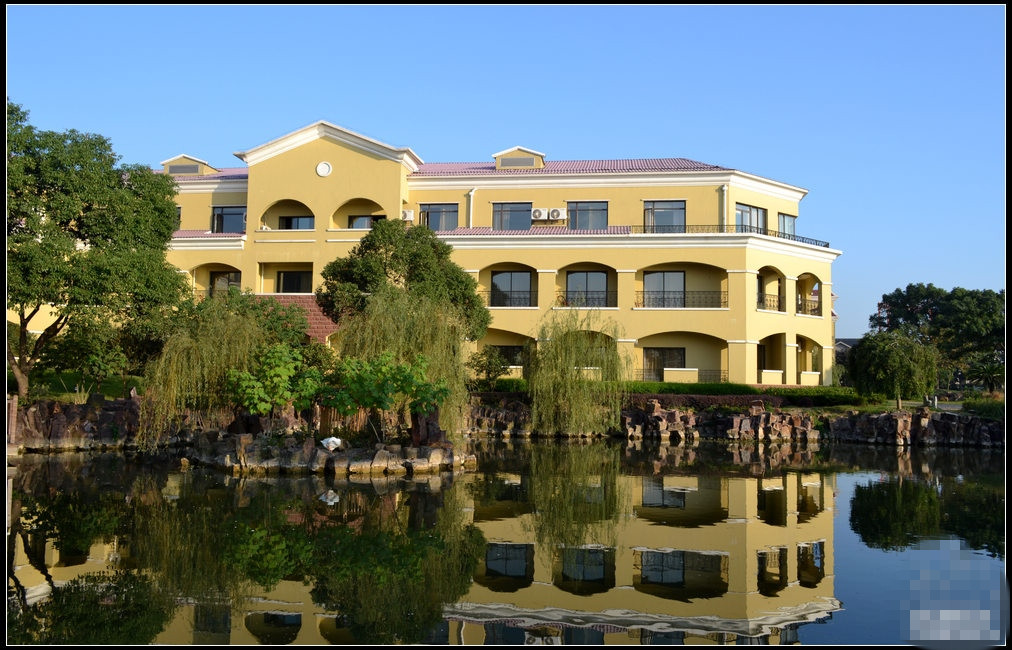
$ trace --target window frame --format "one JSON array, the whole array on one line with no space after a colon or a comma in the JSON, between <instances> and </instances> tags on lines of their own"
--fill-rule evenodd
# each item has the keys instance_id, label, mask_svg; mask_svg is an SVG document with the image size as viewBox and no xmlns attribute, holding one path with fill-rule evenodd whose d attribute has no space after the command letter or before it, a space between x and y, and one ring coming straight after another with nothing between
<instances>
[{"instance_id":1,"label":"window frame","mask_svg":"<svg viewBox=\"0 0 1012 650\"><path fill-rule=\"evenodd\" d=\"M348 215L348 228L356 230L371 230L377 221L387 219L386 215ZM363 227L354 225L356 220L369 219L369 227Z\"/></svg>"},{"instance_id":2,"label":"window frame","mask_svg":"<svg viewBox=\"0 0 1012 650\"><path fill-rule=\"evenodd\" d=\"M535 285L536 281L531 271L515 270L491 271L491 284L489 306L497 307L520 306L534 306L534 289L530 288ZM527 290L513 290L514 280L516 276L526 277L527 283ZM510 289L504 289L497 286L496 279L504 276L509 276ZM495 298L496 292L500 292L506 296L504 304L498 304ZM526 301L518 300L513 295L514 293L527 294Z\"/></svg>"},{"instance_id":3,"label":"window frame","mask_svg":"<svg viewBox=\"0 0 1012 650\"><path fill-rule=\"evenodd\" d=\"M420 223L431 230L438 231L447 231L456 229L459 225L459 203L426 203L419 205L420 215ZM438 223L440 227L434 229L430 222L433 213L438 213ZM453 217L452 218L453 228L446 228L449 210L449 208L452 208Z\"/></svg>"},{"instance_id":4,"label":"window frame","mask_svg":"<svg viewBox=\"0 0 1012 650\"><path fill-rule=\"evenodd\" d=\"M530 230L532 226L531 212L533 208L533 202L492 202L492 229L496 231L517 231ZM526 227L521 228L509 227L504 227L503 219L506 219L505 225L513 225L513 220L516 219L523 221L523 215L526 211Z\"/></svg>"},{"instance_id":5,"label":"window frame","mask_svg":"<svg viewBox=\"0 0 1012 650\"><path fill-rule=\"evenodd\" d=\"M278 220L279 230L315 230L315 216L311 215L293 215L291 216L279 216ZM310 225L307 227L292 227L297 221L307 220L308 218ZM286 219L288 224L286 227Z\"/></svg>"},{"instance_id":6,"label":"window frame","mask_svg":"<svg viewBox=\"0 0 1012 650\"><path fill-rule=\"evenodd\" d=\"M567 201L567 225L570 230L602 230L608 228L609 206L607 200L601 201L579 200L577 201ZM603 224L595 225L593 222L595 218L600 218L601 213L603 213ZM591 221L591 224L584 226L581 222L585 220ZM603 206L603 208L597 207L590 206Z\"/></svg>"},{"instance_id":7,"label":"window frame","mask_svg":"<svg viewBox=\"0 0 1012 650\"><path fill-rule=\"evenodd\" d=\"M308 270L287 270L277 270L275 289L274 293L285 294L300 294L313 293L312 288L312 271ZM282 290L285 283L285 276L289 274L307 278L305 282L300 281L300 285L304 284L308 286L308 291L288 291Z\"/></svg>"},{"instance_id":8,"label":"window frame","mask_svg":"<svg viewBox=\"0 0 1012 650\"><path fill-rule=\"evenodd\" d=\"M686 200L678 200L670 199L668 200L645 200L643 210L643 223L645 231L651 233L686 233ZM656 224L656 215L658 211L671 212L675 214L680 210L676 207L670 208L657 208L658 204L681 204L680 208L681 216L680 223L666 224Z\"/></svg>"},{"instance_id":9,"label":"window frame","mask_svg":"<svg viewBox=\"0 0 1012 650\"><path fill-rule=\"evenodd\" d=\"M247 206L243 205L223 205L221 206L212 206L211 223L210 232L215 233L246 233ZM240 230L225 230L226 220L230 216L233 220L237 215L234 211L241 210L241 218L242 224ZM230 212L234 212L229 215L225 213Z\"/></svg>"},{"instance_id":10,"label":"window frame","mask_svg":"<svg viewBox=\"0 0 1012 650\"><path fill-rule=\"evenodd\" d=\"M735 203L735 226L737 232L757 232L761 234L768 232L767 209L756 206L740 203ZM747 224L745 217L747 214Z\"/></svg>"},{"instance_id":11,"label":"window frame","mask_svg":"<svg viewBox=\"0 0 1012 650\"><path fill-rule=\"evenodd\" d=\"M217 291L222 291L227 293L228 289L233 286L241 289L241 271L209 271L208 296L214 296ZM225 278L225 286L220 288L216 287L216 281L220 278Z\"/></svg>"},{"instance_id":12,"label":"window frame","mask_svg":"<svg viewBox=\"0 0 1012 650\"><path fill-rule=\"evenodd\" d=\"M685 307L686 298L685 279L686 272L682 270L657 270L643 272L643 307ZM661 289L657 290L648 288L648 278L661 276ZM669 275L673 277L680 276L680 282L675 282L682 287L678 290L671 290L667 289ZM662 294L653 298L648 295L652 293ZM668 293L680 295L668 297Z\"/></svg>"},{"instance_id":13,"label":"window frame","mask_svg":"<svg viewBox=\"0 0 1012 650\"><path fill-rule=\"evenodd\" d=\"M796 226L797 216L784 213L778 213L778 233L782 235L796 236ZM790 227L785 227L788 223Z\"/></svg>"}]
</instances>

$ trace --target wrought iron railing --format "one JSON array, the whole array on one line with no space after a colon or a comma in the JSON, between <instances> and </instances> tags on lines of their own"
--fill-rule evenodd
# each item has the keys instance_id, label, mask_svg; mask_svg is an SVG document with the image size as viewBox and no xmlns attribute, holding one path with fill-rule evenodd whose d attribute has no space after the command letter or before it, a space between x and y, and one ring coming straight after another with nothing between
<instances>
[{"instance_id":1,"label":"wrought iron railing","mask_svg":"<svg viewBox=\"0 0 1012 650\"><path fill-rule=\"evenodd\" d=\"M658 308L712 308L727 307L727 292L715 291L699 291L679 292L657 291L637 291L635 307Z\"/></svg>"},{"instance_id":2,"label":"wrought iron railing","mask_svg":"<svg viewBox=\"0 0 1012 650\"><path fill-rule=\"evenodd\" d=\"M631 226L631 232L635 234L703 234L714 233L757 234L775 237L821 247L829 248L829 242L799 236L792 233L788 233L755 226L732 225L644 225L642 226Z\"/></svg>"},{"instance_id":3,"label":"wrought iron railing","mask_svg":"<svg viewBox=\"0 0 1012 650\"><path fill-rule=\"evenodd\" d=\"M564 291L558 292L556 301L559 306L583 308L606 307L617 307L617 292L613 291Z\"/></svg>"},{"instance_id":4,"label":"wrought iron railing","mask_svg":"<svg viewBox=\"0 0 1012 650\"><path fill-rule=\"evenodd\" d=\"M759 309L784 312L785 310L783 297L778 295L764 294L760 293L757 297L757 308Z\"/></svg>"},{"instance_id":5,"label":"wrought iron railing","mask_svg":"<svg viewBox=\"0 0 1012 650\"><path fill-rule=\"evenodd\" d=\"M479 292L484 301L487 306L496 307L535 307L538 303L538 296L537 291L507 291L493 290Z\"/></svg>"},{"instance_id":6,"label":"wrought iron railing","mask_svg":"<svg viewBox=\"0 0 1012 650\"><path fill-rule=\"evenodd\" d=\"M805 299L799 298L797 302L797 306L796 310L798 314L810 315L817 316L821 316L820 300Z\"/></svg>"}]
</instances>

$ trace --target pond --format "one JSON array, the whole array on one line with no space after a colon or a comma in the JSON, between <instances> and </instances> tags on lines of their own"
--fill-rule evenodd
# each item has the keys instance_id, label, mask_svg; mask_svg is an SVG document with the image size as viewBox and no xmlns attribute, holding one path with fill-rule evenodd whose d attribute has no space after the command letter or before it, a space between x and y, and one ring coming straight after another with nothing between
<instances>
[{"instance_id":1,"label":"pond","mask_svg":"<svg viewBox=\"0 0 1012 650\"><path fill-rule=\"evenodd\" d=\"M322 476L239 478L196 466L184 470L172 459L103 454L27 455L8 468L8 644L413 644L490 645L746 644L929 645L952 640L983 647L1005 644L1008 618L1005 543L1004 455L1001 451L834 445L759 445L703 443L679 446L613 441L578 442L469 440L478 470L421 477L350 480Z\"/></svg>"}]
</instances>

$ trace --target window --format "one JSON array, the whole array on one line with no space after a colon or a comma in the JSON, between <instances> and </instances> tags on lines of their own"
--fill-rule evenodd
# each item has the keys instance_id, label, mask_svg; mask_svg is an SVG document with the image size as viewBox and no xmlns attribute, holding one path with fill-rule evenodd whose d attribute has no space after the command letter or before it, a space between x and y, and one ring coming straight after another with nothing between
<instances>
[{"instance_id":1,"label":"window","mask_svg":"<svg viewBox=\"0 0 1012 650\"><path fill-rule=\"evenodd\" d=\"M793 236L796 234L795 227L797 217L781 213L780 213L778 218L779 222L778 227L779 234Z\"/></svg>"},{"instance_id":2,"label":"window","mask_svg":"<svg viewBox=\"0 0 1012 650\"><path fill-rule=\"evenodd\" d=\"M179 229L181 226L181 219L182 207L178 205L176 207L176 229Z\"/></svg>"},{"instance_id":3,"label":"window","mask_svg":"<svg viewBox=\"0 0 1012 650\"><path fill-rule=\"evenodd\" d=\"M496 348L509 366L524 366L524 346L516 345L498 345L492 347Z\"/></svg>"},{"instance_id":4,"label":"window","mask_svg":"<svg viewBox=\"0 0 1012 650\"><path fill-rule=\"evenodd\" d=\"M643 306L659 308L680 308L685 307L685 284L683 271L644 272L644 295Z\"/></svg>"},{"instance_id":5,"label":"window","mask_svg":"<svg viewBox=\"0 0 1012 650\"><path fill-rule=\"evenodd\" d=\"M490 306L534 306L535 302L532 298L531 283L531 274L527 272L518 272L506 271L506 272L492 272L492 286Z\"/></svg>"},{"instance_id":6,"label":"window","mask_svg":"<svg viewBox=\"0 0 1012 650\"><path fill-rule=\"evenodd\" d=\"M529 230L531 227L531 217L532 203L493 203L493 230Z\"/></svg>"},{"instance_id":7,"label":"window","mask_svg":"<svg viewBox=\"0 0 1012 650\"><path fill-rule=\"evenodd\" d=\"M375 221L381 220L386 218L385 215L353 215L349 217L349 228L354 229L371 229Z\"/></svg>"},{"instance_id":8,"label":"window","mask_svg":"<svg viewBox=\"0 0 1012 650\"><path fill-rule=\"evenodd\" d=\"M314 216L281 216L279 219L279 229L284 230L314 230Z\"/></svg>"},{"instance_id":9,"label":"window","mask_svg":"<svg viewBox=\"0 0 1012 650\"><path fill-rule=\"evenodd\" d=\"M420 223L435 231L446 231L455 229L458 225L458 204L420 204Z\"/></svg>"},{"instance_id":10,"label":"window","mask_svg":"<svg viewBox=\"0 0 1012 650\"><path fill-rule=\"evenodd\" d=\"M199 166L196 164L174 164L168 166L168 173L171 175L181 174L179 175L187 174L194 175L199 173Z\"/></svg>"},{"instance_id":11,"label":"window","mask_svg":"<svg viewBox=\"0 0 1012 650\"><path fill-rule=\"evenodd\" d=\"M644 201L644 231L650 233L685 233L685 201Z\"/></svg>"},{"instance_id":12,"label":"window","mask_svg":"<svg viewBox=\"0 0 1012 650\"><path fill-rule=\"evenodd\" d=\"M211 232L216 233L244 233L246 229L246 206L221 206L212 208Z\"/></svg>"},{"instance_id":13,"label":"window","mask_svg":"<svg viewBox=\"0 0 1012 650\"><path fill-rule=\"evenodd\" d=\"M278 271L276 293L312 293L312 275L310 271Z\"/></svg>"},{"instance_id":14,"label":"window","mask_svg":"<svg viewBox=\"0 0 1012 650\"><path fill-rule=\"evenodd\" d=\"M225 272L210 272L210 285L209 294L213 296L218 293L227 293L229 287L233 287L240 288L240 282L241 274L237 271L229 271Z\"/></svg>"},{"instance_id":15,"label":"window","mask_svg":"<svg viewBox=\"0 0 1012 650\"><path fill-rule=\"evenodd\" d=\"M615 307L615 301L610 299L607 282L607 274L602 271L574 271L567 274L566 304L579 307Z\"/></svg>"},{"instance_id":16,"label":"window","mask_svg":"<svg viewBox=\"0 0 1012 650\"><path fill-rule=\"evenodd\" d=\"M522 578L527 577L529 570L533 553L533 545L527 544L505 543L488 543L486 547L485 561L487 574L495 576L506 576Z\"/></svg>"},{"instance_id":17,"label":"window","mask_svg":"<svg viewBox=\"0 0 1012 650\"><path fill-rule=\"evenodd\" d=\"M685 551L643 551L641 557L641 579L644 584L661 584L673 586L684 586L685 580Z\"/></svg>"},{"instance_id":18,"label":"window","mask_svg":"<svg viewBox=\"0 0 1012 650\"><path fill-rule=\"evenodd\" d=\"M767 213L765 209L741 204L736 204L736 232L757 232L764 233L767 228Z\"/></svg>"},{"instance_id":19,"label":"window","mask_svg":"<svg viewBox=\"0 0 1012 650\"><path fill-rule=\"evenodd\" d=\"M567 208L568 214L568 224L570 229L578 230L601 229L607 228L608 222L608 202L575 201L577 202L568 202Z\"/></svg>"},{"instance_id":20,"label":"window","mask_svg":"<svg viewBox=\"0 0 1012 650\"><path fill-rule=\"evenodd\" d=\"M686 493L682 491L668 489L664 489L663 480L660 476L649 476L642 479L642 506L653 507L678 508L684 509Z\"/></svg>"},{"instance_id":21,"label":"window","mask_svg":"<svg viewBox=\"0 0 1012 650\"><path fill-rule=\"evenodd\" d=\"M536 163L534 156L516 156L514 157L504 157L500 158L500 167L534 167Z\"/></svg>"},{"instance_id":22,"label":"window","mask_svg":"<svg viewBox=\"0 0 1012 650\"><path fill-rule=\"evenodd\" d=\"M663 368L685 368L685 347L679 347L665 348L657 347L643 349L643 381L663 381Z\"/></svg>"}]
</instances>

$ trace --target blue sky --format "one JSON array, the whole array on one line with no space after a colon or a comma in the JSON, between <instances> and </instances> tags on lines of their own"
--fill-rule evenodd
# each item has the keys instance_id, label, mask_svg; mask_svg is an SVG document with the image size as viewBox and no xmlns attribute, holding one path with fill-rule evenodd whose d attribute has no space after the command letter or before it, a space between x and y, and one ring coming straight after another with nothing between
<instances>
[{"instance_id":1,"label":"blue sky","mask_svg":"<svg viewBox=\"0 0 1012 650\"><path fill-rule=\"evenodd\" d=\"M234 154L323 119L394 146L409 146L426 162L480 161L516 144L547 153L550 159L684 157L732 168L805 188L796 231L844 252L834 265L838 337L861 337L882 295L912 283L995 290L1005 289L1005 5L841 6L708 6L614 5L558 6L94 5L7 5L7 97L29 111L29 121L38 128L98 133L109 138L121 162L153 165L182 152L221 167L242 165Z\"/></svg>"}]
</instances>

